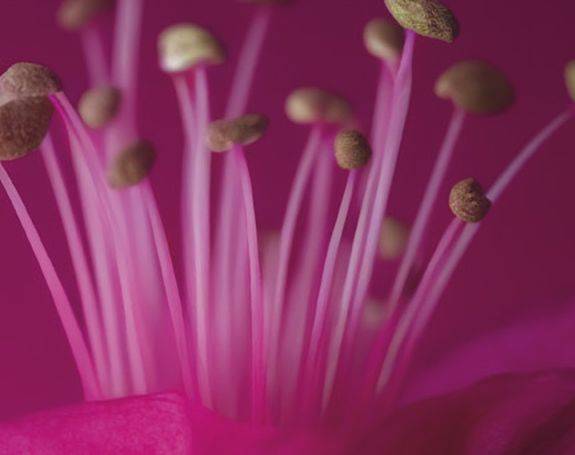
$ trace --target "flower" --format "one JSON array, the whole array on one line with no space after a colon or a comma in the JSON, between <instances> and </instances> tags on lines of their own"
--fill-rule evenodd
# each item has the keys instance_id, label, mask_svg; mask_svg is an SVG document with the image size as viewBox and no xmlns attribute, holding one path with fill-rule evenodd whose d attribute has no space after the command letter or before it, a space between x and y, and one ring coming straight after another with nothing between
<instances>
[{"instance_id":1,"label":"flower","mask_svg":"<svg viewBox=\"0 0 575 455\"><path fill-rule=\"evenodd\" d=\"M68 452L128 451L137 452L249 452L370 453L385 450L401 453L408 427L427 427L429 413L446 412L433 435L413 439L413 451L478 450L504 451L548 443L544 429L564 429L571 391L569 374L504 376L447 396L398 410L412 356L456 267L485 217L524 165L573 114L572 107L560 113L527 143L491 187L485 189L474 179L463 180L451 191L450 204L455 216L416 281L424 236L457 141L469 114L495 115L507 109L515 99L512 86L499 70L483 61L466 61L453 66L437 81L436 94L453 102L453 115L385 302L369 303L369 291L388 204L412 92L412 64L416 35L409 29L399 52L396 25L392 52L379 53L372 40L388 39L385 33L370 37L367 48L381 60L381 78L375 103L371 142L359 129L347 100L322 88L297 88L286 100L286 115L310 133L298 166L280 234L264 239L258 231L250 175L244 149L264 135L269 122L260 114L244 114L253 79L273 12L270 5L258 6L240 57L225 118L211 122L209 67L222 64L226 55L223 44L206 29L187 22L168 27L159 37L160 66L173 81L181 115L185 140L181 210L183 275L179 278L148 176L157 158L153 145L140 137L136 122L137 40L143 3L125 0L117 5L117 36L110 70L97 16L110 8L110 2L73 0L63 3L64 26L81 29L93 88L82 98L79 117L52 72L40 65L17 63L2 76L0 155L6 160L27 155L42 142L42 153L63 223L79 290L83 325L79 323L70 300L27 209L4 167L0 167L0 178L33 249L51 293L77 365L87 404L14 422L2 428L6 450ZM452 12L433 0L386 2L400 23L424 35L452 42L459 28ZM65 130L79 192L84 225L79 225L55 150L63 146L46 127L54 107ZM488 418L485 431L474 436L475 425L462 425L463 442L456 444L442 432L477 405ZM335 160L347 181L332 228L329 209ZM219 190L213 194L211 150L223 153ZM520 393L502 401L507 390L520 390L541 400L526 401ZM492 438L490 425L510 427L502 437ZM422 6L423 15L411 18L411 6ZM99 438L92 429L105 428L109 438ZM303 210L307 188L310 192L308 214ZM349 243L343 235L347 225L353 230ZM164 394L165 389L180 389L181 394ZM219 442L222 434L235 436Z\"/></svg>"}]
</instances>

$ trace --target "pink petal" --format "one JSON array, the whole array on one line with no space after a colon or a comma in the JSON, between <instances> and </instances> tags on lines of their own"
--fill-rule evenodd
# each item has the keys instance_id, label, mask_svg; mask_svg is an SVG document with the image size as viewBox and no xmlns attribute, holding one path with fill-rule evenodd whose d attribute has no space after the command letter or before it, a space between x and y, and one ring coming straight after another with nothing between
<instances>
[{"instance_id":1,"label":"pink petal","mask_svg":"<svg viewBox=\"0 0 575 455\"><path fill-rule=\"evenodd\" d=\"M573 348L575 341L575 332L573 328L575 321L575 301L571 301L561 312L543 317L522 320L513 325L481 337L444 356L427 369L414 371L412 383L407 389L405 397L408 402L418 401L423 398L442 394L466 387L482 379L497 374L516 372L528 372L561 368L575 368L575 352Z\"/></svg>"},{"instance_id":2,"label":"pink petal","mask_svg":"<svg viewBox=\"0 0 575 455\"><path fill-rule=\"evenodd\" d=\"M190 453L192 440L189 422L190 412L183 397L176 394L163 394L154 396L140 397L104 402L96 402L35 414L18 421L0 426L0 454L6 454L111 454L185 454Z\"/></svg>"},{"instance_id":3,"label":"pink petal","mask_svg":"<svg viewBox=\"0 0 575 455\"><path fill-rule=\"evenodd\" d=\"M304 432L281 431L229 421L202 407L189 405L185 398L177 394L160 394L160 395L136 397L112 401L87 403L32 415L17 421L0 425L0 454L56 455L67 454L175 454L209 455L213 454L250 455L307 453L321 455L335 454L339 445L334 437Z\"/></svg>"},{"instance_id":4,"label":"pink petal","mask_svg":"<svg viewBox=\"0 0 575 455\"><path fill-rule=\"evenodd\" d=\"M395 455L459 455L564 454L575 453L575 373L571 370L520 375L510 374L490 378L462 391L416 403L395 414L371 434L371 439L366 439L364 444L357 446L353 453L372 454L389 453Z\"/></svg>"}]
</instances>

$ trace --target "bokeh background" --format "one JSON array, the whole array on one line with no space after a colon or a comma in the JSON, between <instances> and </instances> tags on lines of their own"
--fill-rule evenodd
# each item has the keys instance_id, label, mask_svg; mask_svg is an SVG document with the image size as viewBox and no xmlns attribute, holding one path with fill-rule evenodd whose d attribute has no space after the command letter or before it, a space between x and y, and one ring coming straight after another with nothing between
<instances>
[{"instance_id":1,"label":"bokeh background","mask_svg":"<svg viewBox=\"0 0 575 455\"><path fill-rule=\"evenodd\" d=\"M462 58L484 58L501 67L515 83L519 100L509 112L496 118L469 118L441 197L445 200L451 183L472 175L488 186L529 137L569 103L563 83L563 64L575 56L573 23L575 6L571 0L551 0L546 3L520 0L452 0L448 2L461 22L462 36L452 45L424 39L417 40L414 95L391 205L391 213L408 222L413 217L421 191L450 116L451 105L434 97L432 90L435 79L448 65ZM420 350L415 369L430 365L462 343L523 318L534 318L562 310L574 289L575 231L573 172L575 165L575 133L572 123L546 144L544 152L531 162L491 214L455 276ZM362 28L369 19L387 14L383 0L299 0L291 6L276 10L249 110L267 112L273 120L269 135L249 152L249 159L254 178L258 222L263 229L279 227L288 189L306 133L305 128L290 125L283 113L283 100L290 90L300 85L316 84L337 90L351 99L362 125L369 126L379 65L363 50ZM65 340L39 269L6 197L0 192L0 419L37 409L80 400L80 390ZM168 78L158 70L155 41L160 29L177 21L192 21L211 28L228 45L231 62L210 72L214 115L221 114L241 41L254 7L231 0L146 0L141 56L140 123L142 134L156 143L162 154L153 176L168 229L177 247L179 161L181 154L181 138L174 95ZM81 47L77 36L60 30L53 19L60 0L3 0L0 17L0 71L19 60L45 63L62 75L68 95L76 100L86 86ZM23 195L66 282L73 283L58 216L38 154L6 165ZM451 216L446 204L438 204L426 244L431 248Z\"/></svg>"}]
</instances>

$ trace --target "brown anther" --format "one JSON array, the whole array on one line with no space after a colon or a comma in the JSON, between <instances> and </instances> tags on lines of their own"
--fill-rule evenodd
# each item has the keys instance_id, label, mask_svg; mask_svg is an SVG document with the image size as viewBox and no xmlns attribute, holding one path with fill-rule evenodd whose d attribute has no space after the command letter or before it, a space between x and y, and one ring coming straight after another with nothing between
<instances>
[{"instance_id":1,"label":"brown anther","mask_svg":"<svg viewBox=\"0 0 575 455\"><path fill-rule=\"evenodd\" d=\"M343 123L350 118L351 112L348 102L339 96L318 88L308 87L295 90L287 98L285 107L286 113L289 119L296 123L302 124L325 123Z\"/></svg>"},{"instance_id":2,"label":"brown anther","mask_svg":"<svg viewBox=\"0 0 575 455\"><path fill-rule=\"evenodd\" d=\"M385 0L387 8L397 21L401 25L405 28L410 29L420 35L437 39L448 42L453 42L459 33L459 26L457 20L452 12L446 7L436 0Z\"/></svg>"},{"instance_id":3,"label":"brown anther","mask_svg":"<svg viewBox=\"0 0 575 455\"><path fill-rule=\"evenodd\" d=\"M435 92L438 97L445 99L451 99L455 105L470 113L487 115L499 113L510 107L515 102L515 95L512 85L501 71L482 61L464 61L454 65L440 76L435 85Z\"/></svg>"},{"instance_id":4,"label":"brown anther","mask_svg":"<svg viewBox=\"0 0 575 455\"><path fill-rule=\"evenodd\" d=\"M198 26L191 24L179 24L168 27L160 34L158 42L160 61L160 67L165 71L169 73L180 72L188 70L199 64L207 64L211 65L220 64L225 61L225 51L219 41L211 34L206 30Z\"/></svg>"},{"instance_id":5,"label":"brown anther","mask_svg":"<svg viewBox=\"0 0 575 455\"><path fill-rule=\"evenodd\" d=\"M338 133L334 142L334 148L336 161L342 169L351 170L360 168L366 165L371 157L372 151L370 143L362 133L356 130L348 129Z\"/></svg>"},{"instance_id":6,"label":"brown anther","mask_svg":"<svg viewBox=\"0 0 575 455\"><path fill-rule=\"evenodd\" d=\"M399 26L396 23L382 19L373 19L368 23L364 29L364 43L366 48L370 54L377 58L393 62L398 60L402 52L404 41L404 30Z\"/></svg>"},{"instance_id":7,"label":"brown anther","mask_svg":"<svg viewBox=\"0 0 575 455\"><path fill-rule=\"evenodd\" d=\"M48 131L54 109L52 104L47 97L28 97L15 99L4 104L0 105L0 160L11 160L19 158L38 148L41 144Z\"/></svg>"},{"instance_id":8,"label":"brown anther","mask_svg":"<svg viewBox=\"0 0 575 455\"><path fill-rule=\"evenodd\" d=\"M387 217L383 220L382 227L382 231L379 245L379 249L382 259L389 260L393 260L398 258L404 253L409 237L409 229L401 222L391 217Z\"/></svg>"},{"instance_id":9,"label":"brown anther","mask_svg":"<svg viewBox=\"0 0 575 455\"><path fill-rule=\"evenodd\" d=\"M108 169L108 181L111 187L119 189L136 185L146 178L149 174L155 162L156 154L154 147L148 141L139 141L126 148L115 156L111 164Z\"/></svg>"},{"instance_id":10,"label":"brown anther","mask_svg":"<svg viewBox=\"0 0 575 455\"><path fill-rule=\"evenodd\" d=\"M389 303L384 301L371 298L366 301L364 306L363 321L364 327L369 330L374 330L381 327L381 325L385 320L388 315Z\"/></svg>"},{"instance_id":11,"label":"brown anther","mask_svg":"<svg viewBox=\"0 0 575 455\"><path fill-rule=\"evenodd\" d=\"M208 128L207 135L207 144L210 150L217 152L221 152L230 150L236 145L245 146L253 143L260 139L268 128L268 120L265 116L258 114L248 114L231 120L218 120L211 123Z\"/></svg>"},{"instance_id":12,"label":"brown anther","mask_svg":"<svg viewBox=\"0 0 575 455\"><path fill-rule=\"evenodd\" d=\"M475 223L480 221L486 216L490 209L491 203L485 195L481 186L474 178L469 178L459 182L452 187L449 198L449 205L453 213L460 219L469 223Z\"/></svg>"},{"instance_id":13,"label":"brown anther","mask_svg":"<svg viewBox=\"0 0 575 455\"><path fill-rule=\"evenodd\" d=\"M119 89L111 86L99 86L91 89L85 92L81 98L79 104L79 113L86 124L92 128L97 129L102 128L115 118L119 111L121 100L121 93Z\"/></svg>"},{"instance_id":14,"label":"brown anther","mask_svg":"<svg viewBox=\"0 0 575 455\"><path fill-rule=\"evenodd\" d=\"M3 99L7 100L24 97L30 97L47 96L62 90L62 86L59 78L52 70L42 65L25 62L21 62L13 65L6 70L0 77L0 95Z\"/></svg>"},{"instance_id":15,"label":"brown anther","mask_svg":"<svg viewBox=\"0 0 575 455\"><path fill-rule=\"evenodd\" d=\"M575 60L571 60L573 61L568 62L565 68L565 80L568 92L572 100L575 101Z\"/></svg>"},{"instance_id":16,"label":"brown anther","mask_svg":"<svg viewBox=\"0 0 575 455\"><path fill-rule=\"evenodd\" d=\"M114 0L64 0L59 9L57 15L58 24L63 28L71 31L75 31L81 29L99 15L113 8L114 4Z\"/></svg>"},{"instance_id":17,"label":"brown anther","mask_svg":"<svg viewBox=\"0 0 575 455\"><path fill-rule=\"evenodd\" d=\"M292 0L239 0L243 3L248 3L262 5L280 5L287 4L292 2Z\"/></svg>"}]
</instances>

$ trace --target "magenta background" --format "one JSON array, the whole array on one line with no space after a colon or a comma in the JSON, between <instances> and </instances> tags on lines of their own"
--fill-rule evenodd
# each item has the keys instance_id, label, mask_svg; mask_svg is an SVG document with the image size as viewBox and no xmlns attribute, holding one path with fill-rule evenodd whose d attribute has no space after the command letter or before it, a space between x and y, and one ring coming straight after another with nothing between
<instances>
[{"instance_id":1,"label":"magenta background","mask_svg":"<svg viewBox=\"0 0 575 455\"><path fill-rule=\"evenodd\" d=\"M544 8L540 2L488 0L477 2L451 0L450 4L460 19L463 34L453 46L422 39L417 42L414 99L392 202L393 213L408 220L413 215L418 197L450 115L450 105L432 96L433 81L446 66L460 58L483 57L502 67L517 85L518 103L509 113L496 119L471 118L467 124L444 191L456 180L473 174L488 186L530 135L568 104L562 78L564 62L575 57L573 27L575 4L569 0L552 0ZM558 310L574 287L572 263L575 257L572 168L575 164L573 123L546 145L544 154L533 161L497 206L455 276L421 350L419 365L425 365L457 344L523 316ZM292 126L283 116L284 95L299 84L318 84L339 90L353 100L360 119L368 126L378 67L362 48L361 31L367 19L387 14L383 0L300 0L292 7L278 9L257 78L257 89L249 108L269 113L273 121L269 136L249 154L254 175L257 211L261 227L278 227L288 187L305 134L305 128ZM67 348L41 274L4 194L0 194L0 215L2 225L0 279L0 418L79 399L80 391ZM156 68L155 38L162 27L176 21L189 20L211 27L228 45L233 62L253 8L230 0L147 0L143 41L141 121L143 134L156 142L163 153L154 177L170 232L177 237L177 185L179 174L180 137L175 101L168 79ZM0 20L0 69L22 59L48 64L62 75L69 95L75 100L85 85L79 40L55 27L53 18L57 0L4 0ZM67 283L72 280L58 220L43 171L39 155L7 165L31 209ZM222 112L233 65L213 70L212 86L215 114ZM429 240L436 240L451 215L445 205L440 205L435 217Z\"/></svg>"}]
</instances>

